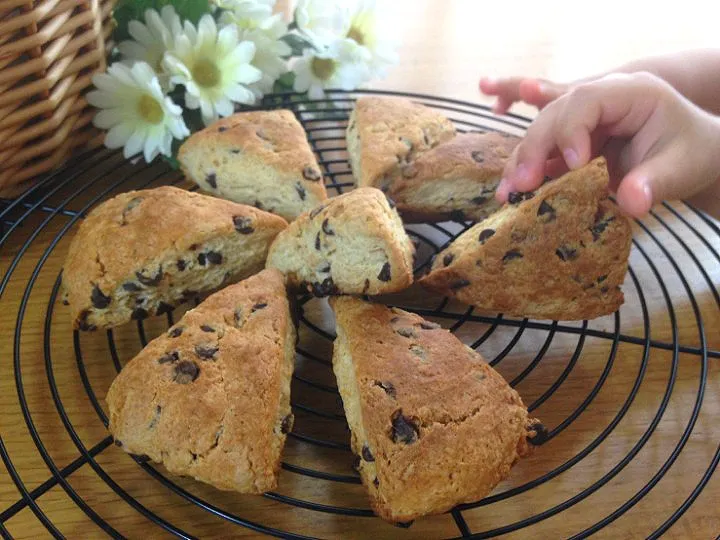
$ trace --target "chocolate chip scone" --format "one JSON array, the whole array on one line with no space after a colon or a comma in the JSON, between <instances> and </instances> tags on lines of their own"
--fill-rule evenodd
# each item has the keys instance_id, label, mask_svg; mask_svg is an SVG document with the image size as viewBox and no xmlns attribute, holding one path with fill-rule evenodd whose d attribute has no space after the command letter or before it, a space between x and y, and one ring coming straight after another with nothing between
<instances>
[{"instance_id":1,"label":"chocolate chip scone","mask_svg":"<svg viewBox=\"0 0 720 540\"><path fill-rule=\"evenodd\" d=\"M296 331L291 318L283 276L275 270L267 270L211 295L164 334L152 341L122 369L110 387L106 398L110 413L109 429L117 445L129 453L144 456L165 466L171 473L188 476L222 489L257 494L274 489L277 485L281 451L293 423L290 405L290 383L294 365Z\"/></svg>"},{"instance_id":2,"label":"chocolate chip scone","mask_svg":"<svg viewBox=\"0 0 720 540\"><path fill-rule=\"evenodd\" d=\"M307 140L305 131L290 110L240 112L218 121L188 138L179 149L178 159L185 174L207 192L241 203L255 206L281 216L289 221L318 205L327 198L321 170Z\"/></svg>"},{"instance_id":3,"label":"chocolate chip scone","mask_svg":"<svg viewBox=\"0 0 720 540\"><path fill-rule=\"evenodd\" d=\"M350 116L346 135L347 145L352 171L358 186L373 186L387 192L392 182L392 178L401 168L410 164L419 156L440 143L450 140L455 134L455 129L452 123L438 111L404 98L371 96L358 98Z\"/></svg>"},{"instance_id":4,"label":"chocolate chip scone","mask_svg":"<svg viewBox=\"0 0 720 540\"><path fill-rule=\"evenodd\" d=\"M366 187L332 198L326 203L301 216L275 239L268 255L267 266L277 268L286 274L291 285L305 288L316 296L343 294L367 294L371 295L395 292L409 287L413 280L413 260L414 248L395 209L390 206L386 197L378 189Z\"/></svg>"},{"instance_id":5,"label":"chocolate chip scone","mask_svg":"<svg viewBox=\"0 0 720 540\"><path fill-rule=\"evenodd\" d=\"M281 230L287 227L287 222L280 217L251 207L169 186L126 192L106 201L93 209L79 228L69 248L63 270L63 284L72 315L74 328L84 330L113 327L130 321L165 312L190 296L211 291L222 285L241 279L262 270L270 244Z\"/></svg>"},{"instance_id":6,"label":"chocolate chip scone","mask_svg":"<svg viewBox=\"0 0 720 540\"><path fill-rule=\"evenodd\" d=\"M505 164L520 138L493 132L485 133L463 133L429 150L410 163L401 167L394 175L386 194L395 202L404 222L431 222L451 219L480 221L499 209L500 205L495 198L495 191L500 181Z\"/></svg>"},{"instance_id":7,"label":"chocolate chip scone","mask_svg":"<svg viewBox=\"0 0 720 540\"><path fill-rule=\"evenodd\" d=\"M568 173L555 180L547 182L535 192L511 194L507 205L484 221L475 225L460 236L446 249L437 255L429 274L421 279L421 284L436 292L454 296L461 301L479 308L515 316L559 320L583 320L613 313L623 304L624 297L621 287L627 272L632 233L630 221L608 197L608 174L604 158L598 158L585 167Z\"/></svg>"},{"instance_id":8,"label":"chocolate chip scone","mask_svg":"<svg viewBox=\"0 0 720 540\"><path fill-rule=\"evenodd\" d=\"M465 345L451 333L417 315L350 297L338 297L330 300L335 313L337 337L335 341L332 361L351 434L351 448L359 457L359 473L368 491L373 510L383 519L393 522L408 522L420 516L444 512L459 504L479 500L492 491L519 459L530 454L532 445L542 443L548 433L537 420L530 418L518 393L472 349Z\"/></svg>"}]
</instances>

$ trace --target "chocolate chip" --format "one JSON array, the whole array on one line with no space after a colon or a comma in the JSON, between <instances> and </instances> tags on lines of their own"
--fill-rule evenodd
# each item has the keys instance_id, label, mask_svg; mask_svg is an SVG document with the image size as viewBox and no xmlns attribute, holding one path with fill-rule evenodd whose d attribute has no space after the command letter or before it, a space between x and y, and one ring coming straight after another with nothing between
<instances>
[{"instance_id":1,"label":"chocolate chip","mask_svg":"<svg viewBox=\"0 0 720 540\"><path fill-rule=\"evenodd\" d=\"M466 287L470 285L470 282L466 279L462 279L456 281L451 284L450 284L449 288L453 291Z\"/></svg>"},{"instance_id":2,"label":"chocolate chip","mask_svg":"<svg viewBox=\"0 0 720 540\"><path fill-rule=\"evenodd\" d=\"M323 177L318 170L311 166L307 166L303 168L302 174L305 179L312 181L318 181Z\"/></svg>"},{"instance_id":3,"label":"chocolate chip","mask_svg":"<svg viewBox=\"0 0 720 540\"><path fill-rule=\"evenodd\" d=\"M420 345L416 344L411 344L409 348L410 352L416 356L421 360L425 360L427 356L427 354L425 348Z\"/></svg>"},{"instance_id":4,"label":"chocolate chip","mask_svg":"<svg viewBox=\"0 0 720 540\"><path fill-rule=\"evenodd\" d=\"M294 421L294 417L292 413L290 413L283 418L281 425L281 434L285 434L289 433L292 429Z\"/></svg>"},{"instance_id":5,"label":"chocolate chip","mask_svg":"<svg viewBox=\"0 0 720 540\"><path fill-rule=\"evenodd\" d=\"M205 253L199 253L197 257L198 262L201 266L205 266L207 263L207 258Z\"/></svg>"},{"instance_id":6,"label":"chocolate chip","mask_svg":"<svg viewBox=\"0 0 720 540\"><path fill-rule=\"evenodd\" d=\"M202 331L210 333L215 332L215 329L208 325L204 324L200 326L200 328Z\"/></svg>"},{"instance_id":7,"label":"chocolate chip","mask_svg":"<svg viewBox=\"0 0 720 540\"><path fill-rule=\"evenodd\" d=\"M442 328L439 324L427 321L422 321L419 326L423 329L426 330L432 330Z\"/></svg>"},{"instance_id":8,"label":"chocolate chip","mask_svg":"<svg viewBox=\"0 0 720 540\"><path fill-rule=\"evenodd\" d=\"M363 289L363 294L367 293L370 287L370 283L369 279L365 279L365 281Z\"/></svg>"},{"instance_id":9,"label":"chocolate chip","mask_svg":"<svg viewBox=\"0 0 720 540\"><path fill-rule=\"evenodd\" d=\"M197 364L192 361L182 361L175 366L174 373L174 382L181 384L188 384L196 380L199 374L200 370Z\"/></svg>"},{"instance_id":10,"label":"chocolate chip","mask_svg":"<svg viewBox=\"0 0 720 540\"><path fill-rule=\"evenodd\" d=\"M114 441L115 446L120 447L124 446L123 445L123 443L118 439L114 439L113 443Z\"/></svg>"},{"instance_id":11,"label":"chocolate chip","mask_svg":"<svg viewBox=\"0 0 720 540\"><path fill-rule=\"evenodd\" d=\"M328 262L317 270L320 273L330 273L331 269L331 266L329 262Z\"/></svg>"},{"instance_id":12,"label":"chocolate chip","mask_svg":"<svg viewBox=\"0 0 720 540\"><path fill-rule=\"evenodd\" d=\"M178 270L182 272L183 271L185 270L187 265L186 261L182 259L178 259L176 263Z\"/></svg>"},{"instance_id":13,"label":"chocolate chip","mask_svg":"<svg viewBox=\"0 0 720 540\"><path fill-rule=\"evenodd\" d=\"M199 244L194 243L190 245L189 248L192 251L196 251L198 249L199 245Z\"/></svg>"},{"instance_id":14,"label":"chocolate chip","mask_svg":"<svg viewBox=\"0 0 720 540\"><path fill-rule=\"evenodd\" d=\"M62 304L65 306L69 306L69 300L67 298L63 298L62 300Z\"/></svg>"},{"instance_id":15,"label":"chocolate chip","mask_svg":"<svg viewBox=\"0 0 720 540\"><path fill-rule=\"evenodd\" d=\"M511 192L508 196L508 202L511 204L517 204L524 201L532 198L536 194L533 192Z\"/></svg>"},{"instance_id":16,"label":"chocolate chip","mask_svg":"<svg viewBox=\"0 0 720 540\"><path fill-rule=\"evenodd\" d=\"M155 309L155 314L158 315L164 314L173 311L173 306L167 303L160 301Z\"/></svg>"},{"instance_id":17,"label":"chocolate chip","mask_svg":"<svg viewBox=\"0 0 720 540\"><path fill-rule=\"evenodd\" d=\"M556 217L555 211L553 207L545 201L542 201L538 209L537 214L539 216L546 216L545 220L546 222L553 221Z\"/></svg>"},{"instance_id":18,"label":"chocolate chip","mask_svg":"<svg viewBox=\"0 0 720 540\"><path fill-rule=\"evenodd\" d=\"M331 276L318 283L313 283L311 287L312 287L312 294L317 297L323 297L331 295L337 293L337 289Z\"/></svg>"},{"instance_id":19,"label":"chocolate chip","mask_svg":"<svg viewBox=\"0 0 720 540\"><path fill-rule=\"evenodd\" d=\"M325 207L325 205L322 205L317 207L312 210L311 211L309 215L310 219L312 219L316 217Z\"/></svg>"},{"instance_id":20,"label":"chocolate chip","mask_svg":"<svg viewBox=\"0 0 720 540\"><path fill-rule=\"evenodd\" d=\"M377 277L378 280L385 282L387 282L391 280L391 267L389 262L386 262L381 269Z\"/></svg>"},{"instance_id":21,"label":"chocolate chip","mask_svg":"<svg viewBox=\"0 0 720 540\"><path fill-rule=\"evenodd\" d=\"M149 314L147 310L143 308L135 308L132 313L131 315L131 319L134 320L139 320L147 318Z\"/></svg>"},{"instance_id":22,"label":"chocolate chip","mask_svg":"<svg viewBox=\"0 0 720 540\"><path fill-rule=\"evenodd\" d=\"M484 157L482 151L476 150L471 153L471 155L472 159L478 163L483 163L484 161Z\"/></svg>"},{"instance_id":23,"label":"chocolate chip","mask_svg":"<svg viewBox=\"0 0 720 540\"><path fill-rule=\"evenodd\" d=\"M296 182L295 188L301 200L305 200L306 196L306 191L302 185L298 182L297 184Z\"/></svg>"},{"instance_id":24,"label":"chocolate chip","mask_svg":"<svg viewBox=\"0 0 720 540\"><path fill-rule=\"evenodd\" d=\"M215 356L219 349L219 346L215 345L206 345L200 344L195 346L195 352L197 356L205 360L215 359Z\"/></svg>"},{"instance_id":25,"label":"chocolate chip","mask_svg":"<svg viewBox=\"0 0 720 540\"><path fill-rule=\"evenodd\" d=\"M483 204L489 200L489 197L485 195L481 195L471 199L470 202L474 204L479 205Z\"/></svg>"},{"instance_id":26,"label":"chocolate chip","mask_svg":"<svg viewBox=\"0 0 720 540\"><path fill-rule=\"evenodd\" d=\"M360 471L361 460L360 456L354 456L352 466L353 470L354 470L359 473Z\"/></svg>"},{"instance_id":27,"label":"chocolate chip","mask_svg":"<svg viewBox=\"0 0 720 540\"><path fill-rule=\"evenodd\" d=\"M242 151L238 148L234 148L229 151L233 154L238 154Z\"/></svg>"},{"instance_id":28,"label":"chocolate chip","mask_svg":"<svg viewBox=\"0 0 720 540\"><path fill-rule=\"evenodd\" d=\"M597 283L601 283L607 279L608 275L602 275L597 278Z\"/></svg>"},{"instance_id":29,"label":"chocolate chip","mask_svg":"<svg viewBox=\"0 0 720 540\"><path fill-rule=\"evenodd\" d=\"M183 332L184 328L180 326L178 326L169 330L168 335L170 337L175 338L180 336Z\"/></svg>"},{"instance_id":30,"label":"chocolate chip","mask_svg":"<svg viewBox=\"0 0 720 540\"><path fill-rule=\"evenodd\" d=\"M546 428L543 424L539 422L535 422L527 428L527 431L533 433L527 437L528 442L536 446L540 445L546 442L548 439L549 434Z\"/></svg>"},{"instance_id":31,"label":"chocolate chip","mask_svg":"<svg viewBox=\"0 0 720 540\"><path fill-rule=\"evenodd\" d=\"M96 330L96 325L88 323L87 319L89 315L89 310L83 310L80 314L77 320L77 325L79 330L84 331L92 331Z\"/></svg>"},{"instance_id":32,"label":"chocolate chip","mask_svg":"<svg viewBox=\"0 0 720 540\"><path fill-rule=\"evenodd\" d=\"M207 254L207 260L212 264L218 265L222 263L223 258L221 253L214 251L208 251Z\"/></svg>"},{"instance_id":33,"label":"chocolate chip","mask_svg":"<svg viewBox=\"0 0 720 540\"><path fill-rule=\"evenodd\" d=\"M262 309L266 308L268 304L264 302L261 302L254 305L253 306L251 312L255 312Z\"/></svg>"},{"instance_id":34,"label":"chocolate chip","mask_svg":"<svg viewBox=\"0 0 720 540\"><path fill-rule=\"evenodd\" d=\"M463 221L466 219L465 215L463 211L458 209L456 209L451 211L449 216L451 220L458 221Z\"/></svg>"},{"instance_id":35,"label":"chocolate chip","mask_svg":"<svg viewBox=\"0 0 720 540\"><path fill-rule=\"evenodd\" d=\"M111 298L102 292L98 285L94 285L91 294L91 301L93 306L97 309L104 309L108 307L111 302Z\"/></svg>"},{"instance_id":36,"label":"chocolate chip","mask_svg":"<svg viewBox=\"0 0 720 540\"><path fill-rule=\"evenodd\" d=\"M143 273L143 271L137 271L135 274L137 278L143 285L150 286L155 286L159 284L163 276L162 266L160 266L156 274L152 276L148 276Z\"/></svg>"},{"instance_id":37,"label":"chocolate chip","mask_svg":"<svg viewBox=\"0 0 720 540\"><path fill-rule=\"evenodd\" d=\"M316 236L315 243L315 248L316 250L320 250L321 248L321 241L320 232L318 232Z\"/></svg>"},{"instance_id":38,"label":"chocolate chip","mask_svg":"<svg viewBox=\"0 0 720 540\"><path fill-rule=\"evenodd\" d=\"M401 408L393 413L391 420L392 426L390 435L393 442L398 443L411 444L417 441L419 436L419 430L412 419L403 416Z\"/></svg>"},{"instance_id":39,"label":"chocolate chip","mask_svg":"<svg viewBox=\"0 0 720 540\"><path fill-rule=\"evenodd\" d=\"M373 462L376 460L375 459L370 450L367 444L364 444L362 448L361 454L363 459L367 462Z\"/></svg>"},{"instance_id":40,"label":"chocolate chip","mask_svg":"<svg viewBox=\"0 0 720 540\"><path fill-rule=\"evenodd\" d=\"M137 283L133 282L125 282L122 286L122 287L125 291L132 292L138 292L142 290L142 289Z\"/></svg>"},{"instance_id":41,"label":"chocolate chip","mask_svg":"<svg viewBox=\"0 0 720 540\"><path fill-rule=\"evenodd\" d=\"M123 210L122 213L122 220L121 225L127 225L126 217L128 213L138 206L143 199L142 197L136 197L131 199Z\"/></svg>"},{"instance_id":42,"label":"chocolate chip","mask_svg":"<svg viewBox=\"0 0 720 540\"><path fill-rule=\"evenodd\" d=\"M445 254L442 260L444 266L446 267L450 265L454 259L454 254L450 253L446 253L448 254Z\"/></svg>"},{"instance_id":43,"label":"chocolate chip","mask_svg":"<svg viewBox=\"0 0 720 540\"><path fill-rule=\"evenodd\" d=\"M376 381L374 382L375 386L379 386L387 394L392 398L396 398L396 390L394 386L391 382Z\"/></svg>"},{"instance_id":44,"label":"chocolate chip","mask_svg":"<svg viewBox=\"0 0 720 540\"><path fill-rule=\"evenodd\" d=\"M407 179L411 179L417 176L419 172L417 167L413 164L410 164L402 167L401 172L402 176Z\"/></svg>"},{"instance_id":45,"label":"chocolate chip","mask_svg":"<svg viewBox=\"0 0 720 540\"><path fill-rule=\"evenodd\" d=\"M518 250L512 250L507 251L503 257L503 262L508 262L512 260L521 258L523 257L522 253Z\"/></svg>"},{"instance_id":46,"label":"chocolate chip","mask_svg":"<svg viewBox=\"0 0 720 540\"><path fill-rule=\"evenodd\" d=\"M378 478L376 476L373 481L373 484L376 488L380 486L379 485L380 483Z\"/></svg>"},{"instance_id":47,"label":"chocolate chip","mask_svg":"<svg viewBox=\"0 0 720 540\"><path fill-rule=\"evenodd\" d=\"M223 132L227 130L228 128L225 126L221 126L219 127L218 128L218 132Z\"/></svg>"},{"instance_id":48,"label":"chocolate chip","mask_svg":"<svg viewBox=\"0 0 720 540\"><path fill-rule=\"evenodd\" d=\"M238 307L234 312L234 316L235 326L239 328L240 327L242 326L243 313L243 309L242 307Z\"/></svg>"},{"instance_id":49,"label":"chocolate chip","mask_svg":"<svg viewBox=\"0 0 720 540\"><path fill-rule=\"evenodd\" d=\"M496 233L494 229L485 229L480 232L480 233L478 237L479 243L483 244Z\"/></svg>"},{"instance_id":50,"label":"chocolate chip","mask_svg":"<svg viewBox=\"0 0 720 540\"><path fill-rule=\"evenodd\" d=\"M216 175L214 172L212 173L207 174L206 178L206 182L210 185L211 188L216 189L217 185Z\"/></svg>"},{"instance_id":51,"label":"chocolate chip","mask_svg":"<svg viewBox=\"0 0 720 540\"><path fill-rule=\"evenodd\" d=\"M395 316L391 318L390 323L393 324L399 321L400 319L400 317Z\"/></svg>"},{"instance_id":52,"label":"chocolate chip","mask_svg":"<svg viewBox=\"0 0 720 540\"><path fill-rule=\"evenodd\" d=\"M258 209L263 210L264 208L263 204L258 200L255 200L255 202L253 204L254 207Z\"/></svg>"},{"instance_id":53,"label":"chocolate chip","mask_svg":"<svg viewBox=\"0 0 720 540\"><path fill-rule=\"evenodd\" d=\"M400 335L407 338L412 338L417 337L416 333L415 333L414 329L407 327L402 327L396 330L396 332Z\"/></svg>"},{"instance_id":54,"label":"chocolate chip","mask_svg":"<svg viewBox=\"0 0 720 540\"><path fill-rule=\"evenodd\" d=\"M254 228L252 225L253 221L252 218L244 216L234 216L233 219L234 228L241 234L250 234L254 232Z\"/></svg>"},{"instance_id":55,"label":"chocolate chip","mask_svg":"<svg viewBox=\"0 0 720 540\"><path fill-rule=\"evenodd\" d=\"M562 245L556 250L555 254L563 261L569 261L577 259L577 251L569 246Z\"/></svg>"},{"instance_id":56,"label":"chocolate chip","mask_svg":"<svg viewBox=\"0 0 720 540\"><path fill-rule=\"evenodd\" d=\"M158 359L158 363L161 364L169 363L173 363L179 360L179 354L177 351L173 351L164 355Z\"/></svg>"},{"instance_id":57,"label":"chocolate chip","mask_svg":"<svg viewBox=\"0 0 720 540\"><path fill-rule=\"evenodd\" d=\"M329 236L335 235L335 232L329 227L328 218L325 218L322 223L321 228L324 233Z\"/></svg>"},{"instance_id":58,"label":"chocolate chip","mask_svg":"<svg viewBox=\"0 0 720 540\"><path fill-rule=\"evenodd\" d=\"M615 219L612 215L608 219L595 223L591 229L594 241L599 240L601 235L607 227L609 223Z\"/></svg>"},{"instance_id":59,"label":"chocolate chip","mask_svg":"<svg viewBox=\"0 0 720 540\"><path fill-rule=\"evenodd\" d=\"M600 292L603 294L607 293L609 290L610 289L606 286L604 286L600 288Z\"/></svg>"}]
</instances>

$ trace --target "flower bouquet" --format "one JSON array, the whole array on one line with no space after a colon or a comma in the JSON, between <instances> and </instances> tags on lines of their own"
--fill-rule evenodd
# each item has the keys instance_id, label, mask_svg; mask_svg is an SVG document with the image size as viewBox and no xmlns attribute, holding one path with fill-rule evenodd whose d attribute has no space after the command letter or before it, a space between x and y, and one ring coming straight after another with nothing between
<instances>
[{"instance_id":1,"label":"flower bouquet","mask_svg":"<svg viewBox=\"0 0 720 540\"><path fill-rule=\"evenodd\" d=\"M93 76L94 89L87 94L88 102L99 109L94 118L94 126L107 131L104 144L110 148L123 148L126 159L141 153L148 163L160 155L176 166L175 155L180 143L192 133L245 106L257 105L266 95L289 92L315 100L324 99L326 89L353 90L382 75L397 59L391 44L380 38L375 0L299 0L293 12L293 21L284 21L282 13L274 13L274 0L120 0L114 10L116 47L112 51L107 72Z\"/></svg>"}]
</instances>

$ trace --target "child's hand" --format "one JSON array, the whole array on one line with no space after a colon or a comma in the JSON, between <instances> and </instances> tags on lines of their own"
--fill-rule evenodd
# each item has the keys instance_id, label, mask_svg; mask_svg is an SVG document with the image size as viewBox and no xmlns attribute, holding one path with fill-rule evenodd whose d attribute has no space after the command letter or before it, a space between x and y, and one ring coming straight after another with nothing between
<instances>
[{"instance_id":1,"label":"child's hand","mask_svg":"<svg viewBox=\"0 0 720 540\"><path fill-rule=\"evenodd\" d=\"M550 102L564 94L570 89L570 85L559 84L540 79L519 77L499 78L498 79L486 77L480 80L479 88L485 95L497 96L497 100L493 108L494 113L505 114L515 102L522 101L541 109Z\"/></svg>"},{"instance_id":2,"label":"child's hand","mask_svg":"<svg viewBox=\"0 0 720 540\"><path fill-rule=\"evenodd\" d=\"M613 75L576 86L550 103L539 113L506 165L504 177L497 190L498 201L505 202L509 192L532 190L540 186L545 173L553 176L582 167L600 153L606 156L612 189L616 192L618 205L630 216L641 217L655 204L665 200L690 197L702 192L716 190L720 173L720 120L691 103L661 79L645 72L629 75ZM522 83L516 87L521 92Z\"/></svg>"}]
</instances>

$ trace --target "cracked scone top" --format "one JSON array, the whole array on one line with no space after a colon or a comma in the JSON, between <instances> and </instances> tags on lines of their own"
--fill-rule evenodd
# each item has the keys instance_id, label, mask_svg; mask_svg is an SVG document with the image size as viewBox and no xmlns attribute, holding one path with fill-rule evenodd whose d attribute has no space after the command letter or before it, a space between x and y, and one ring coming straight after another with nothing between
<instances>
[{"instance_id":1,"label":"cracked scone top","mask_svg":"<svg viewBox=\"0 0 720 540\"><path fill-rule=\"evenodd\" d=\"M213 290L224 284L244 278L262 269L272 240L288 223L280 217L251 207L169 186L123 193L104 202L90 212L79 228L70 245L63 269L63 284L75 328L82 330L113 327L130 321L165 312L190 296Z\"/></svg>"},{"instance_id":2,"label":"cracked scone top","mask_svg":"<svg viewBox=\"0 0 720 540\"><path fill-rule=\"evenodd\" d=\"M611 314L622 305L624 298L621 286L627 273L632 234L630 221L608 197L608 174L604 158L597 158L588 165L542 185L536 192L510 194L509 203L496 213L466 231L436 257L429 274L419 282L432 291L453 296L462 302L488 311L499 312L512 316L559 320L583 320Z\"/></svg>"},{"instance_id":3,"label":"cracked scone top","mask_svg":"<svg viewBox=\"0 0 720 540\"><path fill-rule=\"evenodd\" d=\"M346 132L347 148L349 154L352 171L358 186L373 186L385 191L389 188L391 177L394 173L434 146L451 139L455 134L455 128L447 118L437 111L408 99L395 97L366 96L358 98L351 114Z\"/></svg>"},{"instance_id":4,"label":"cracked scone top","mask_svg":"<svg viewBox=\"0 0 720 540\"><path fill-rule=\"evenodd\" d=\"M337 297L330 300L335 313L337 337L334 344L333 365L351 433L351 448L360 459L359 470L374 510L383 519L394 522L407 522L424 515L444 512L458 504L480 500L508 475L516 461L532 452L527 437L540 444L545 431L538 421L530 418L518 393L473 350L466 346L449 332L415 314L350 297Z\"/></svg>"},{"instance_id":5,"label":"cracked scone top","mask_svg":"<svg viewBox=\"0 0 720 540\"><path fill-rule=\"evenodd\" d=\"M268 253L267 266L277 268L287 275L290 285L303 287L317 296L341 294L383 294L402 290L412 285L414 247L395 209L391 207L386 197L377 189L366 186L330 199L326 203L301 216L276 238Z\"/></svg>"},{"instance_id":6,"label":"cracked scone top","mask_svg":"<svg viewBox=\"0 0 720 540\"><path fill-rule=\"evenodd\" d=\"M294 365L296 332L291 317L282 274L274 270L267 270L210 296L162 335L152 341L118 373L107 394L110 416L109 429L119 446L128 453L142 455L165 466L171 473L189 476L223 490L233 490L245 493L263 493L276 487L282 449L293 422L289 399L291 377Z\"/></svg>"},{"instance_id":7,"label":"cracked scone top","mask_svg":"<svg viewBox=\"0 0 720 540\"><path fill-rule=\"evenodd\" d=\"M241 203L255 206L281 216L289 221L322 202L327 198L321 170L309 144L304 129L290 110L240 112L218 121L189 137L179 149L178 158L184 174L207 192Z\"/></svg>"}]
</instances>

